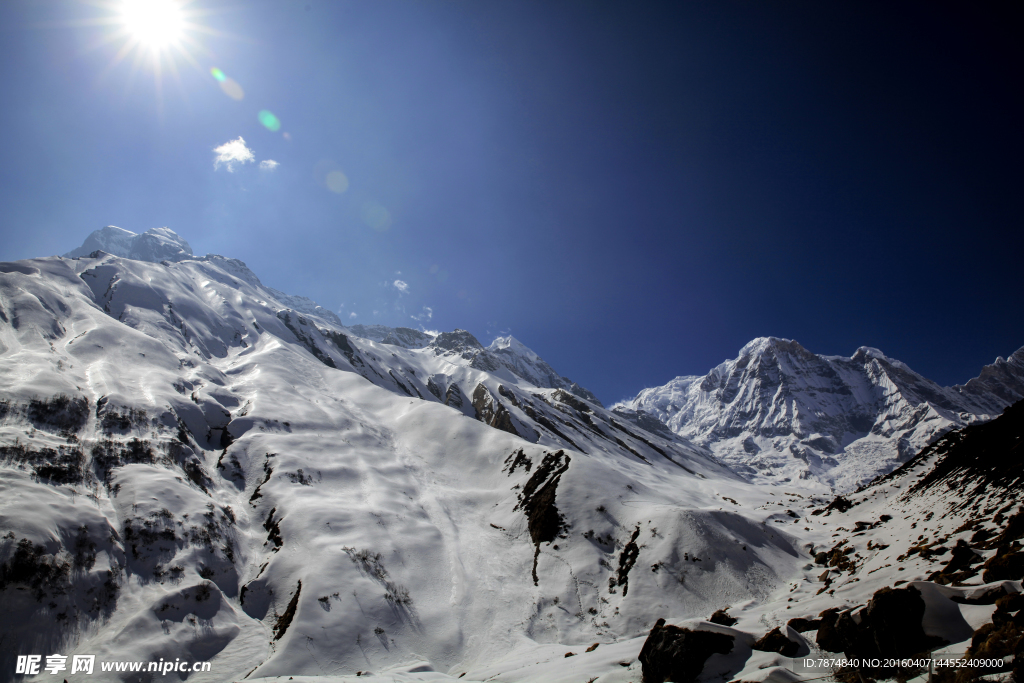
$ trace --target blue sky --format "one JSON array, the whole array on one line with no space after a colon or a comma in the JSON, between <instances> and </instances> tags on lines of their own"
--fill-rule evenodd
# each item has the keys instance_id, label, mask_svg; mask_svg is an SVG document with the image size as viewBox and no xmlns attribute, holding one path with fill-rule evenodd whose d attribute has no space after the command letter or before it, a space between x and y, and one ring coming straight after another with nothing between
<instances>
[{"instance_id":1,"label":"blue sky","mask_svg":"<svg viewBox=\"0 0 1024 683\"><path fill-rule=\"evenodd\" d=\"M188 2L190 59L163 57L159 82L151 58L114 60L121 46L119 4L12 0L0 4L0 129L6 133L0 167L0 260L64 253L108 223L138 232L167 225L201 252L242 258L268 285L313 298L351 322L468 329L485 341L509 331L557 368L610 402L680 374L702 374L756 336L793 337L814 352L850 355L860 345L875 346L944 384L967 381L985 363L1024 345L1024 319L1020 314L1022 232L1022 53L1018 19L975 8L943 9L933 3L692 3L271 0ZM242 137L253 161L215 166L215 148ZM244 91L231 98L209 69L218 68ZM257 117L271 111L282 126L272 132Z\"/></svg>"}]
</instances>

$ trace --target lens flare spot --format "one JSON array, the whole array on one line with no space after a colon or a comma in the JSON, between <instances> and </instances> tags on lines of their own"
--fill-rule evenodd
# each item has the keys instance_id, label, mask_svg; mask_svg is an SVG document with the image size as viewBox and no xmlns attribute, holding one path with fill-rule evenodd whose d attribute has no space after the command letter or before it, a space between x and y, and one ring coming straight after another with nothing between
<instances>
[{"instance_id":1,"label":"lens flare spot","mask_svg":"<svg viewBox=\"0 0 1024 683\"><path fill-rule=\"evenodd\" d=\"M392 222L392 218L389 211L383 206L375 202L368 202L363 206L362 217L364 223L376 231L381 232L387 231L391 226Z\"/></svg>"},{"instance_id":2,"label":"lens flare spot","mask_svg":"<svg viewBox=\"0 0 1024 683\"><path fill-rule=\"evenodd\" d=\"M325 184L330 191L340 194L345 192L348 188L349 182L347 177L340 170L332 170L326 175Z\"/></svg>"},{"instance_id":3,"label":"lens flare spot","mask_svg":"<svg viewBox=\"0 0 1024 683\"><path fill-rule=\"evenodd\" d=\"M285 132L281 135L283 135L284 139L290 142L292 138L291 134L289 132Z\"/></svg>"},{"instance_id":4,"label":"lens flare spot","mask_svg":"<svg viewBox=\"0 0 1024 683\"><path fill-rule=\"evenodd\" d=\"M234 80L226 77L225 80L221 81L219 84L223 92L228 96L237 101L242 100L245 96L243 88Z\"/></svg>"},{"instance_id":5,"label":"lens flare spot","mask_svg":"<svg viewBox=\"0 0 1024 683\"><path fill-rule=\"evenodd\" d=\"M280 121L274 114L267 110L262 110L258 112L258 119L262 125L272 132L277 132L281 127Z\"/></svg>"},{"instance_id":6,"label":"lens flare spot","mask_svg":"<svg viewBox=\"0 0 1024 683\"><path fill-rule=\"evenodd\" d=\"M213 67L210 71L212 76L219 82L225 82L226 76L219 68Z\"/></svg>"}]
</instances>

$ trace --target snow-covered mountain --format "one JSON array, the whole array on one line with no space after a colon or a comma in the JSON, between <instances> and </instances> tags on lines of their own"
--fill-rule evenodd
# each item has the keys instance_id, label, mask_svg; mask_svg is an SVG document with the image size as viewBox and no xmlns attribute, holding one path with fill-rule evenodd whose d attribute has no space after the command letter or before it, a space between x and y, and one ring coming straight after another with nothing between
<instances>
[{"instance_id":1,"label":"snow-covered mountain","mask_svg":"<svg viewBox=\"0 0 1024 683\"><path fill-rule=\"evenodd\" d=\"M797 681L794 656L847 648L828 631L873 621L849 615L879 590L909 582L955 625L938 631L926 617L930 636L961 646L996 617L995 595L1021 591L1015 545L990 552L1010 569L986 588L958 588L976 564L958 544L952 555L967 565L936 575L939 549L915 539L917 525L979 551L1017 530L1015 469L995 473L972 453L1008 463L1019 444L1019 411L988 423L952 434L874 487L827 505L806 479L775 486L752 483L642 409L609 411L512 337L485 346L466 330L431 334L406 328L345 328L313 302L268 288L240 261L219 256L141 259L95 249L84 255L0 263L0 602L0 680L56 680L50 672L24 678L12 674L17 656L95 654L95 674L59 673L69 681L159 680L153 672L100 671L100 662L210 661L211 672L175 672L179 680L516 681L619 683L667 679L672 652L687 654L685 682ZM863 351L916 396L930 396L931 385L876 352ZM1015 355L983 376L1004 388L1019 359ZM130 235L109 231L115 247L140 256ZM969 507L980 483L989 486L981 514ZM817 356L791 349L812 379ZM991 395L970 383L956 395ZM820 395L834 385L807 378ZM969 521L994 539L976 539ZM671 642L690 633L690 650ZM188 246L167 230L167 244Z\"/></svg>"},{"instance_id":2,"label":"snow-covered mountain","mask_svg":"<svg viewBox=\"0 0 1024 683\"><path fill-rule=\"evenodd\" d=\"M0 588L9 618L0 623L4 672L19 653L93 653L110 660L209 659L215 668L207 680L278 675L344 673L408 666L459 674L484 669L517 652L558 648L641 637L664 612L706 616L724 601L761 600L782 586L799 551L792 538L765 527L756 506L725 510L726 501L765 497L703 449L671 433L650 433L557 384L564 381L530 350L509 338L485 348L465 330L439 334L421 349L357 338L325 315L297 310L237 261L215 255L149 262L96 251L81 257L52 257L0 264L0 537ZM606 652L587 660L616 671L616 662Z\"/></svg>"},{"instance_id":3,"label":"snow-covered mountain","mask_svg":"<svg viewBox=\"0 0 1024 683\"><path fill-rule=\"evenodd\" d=\"M876 349L862 346L850 357L816 355L790 339L758 338L744 346L736 359L726 361L703 376L680 376L663 386L643 390L636 398L616 404L618 411L641 411L666 423L672 431L712 450L721 460L753 480L773 482L816 481L847 491L897 467L949 430L989 419L1024 396L1024 348L984 369L979 377L962 386L943 388Z\"/></svg>"}]
</instances>

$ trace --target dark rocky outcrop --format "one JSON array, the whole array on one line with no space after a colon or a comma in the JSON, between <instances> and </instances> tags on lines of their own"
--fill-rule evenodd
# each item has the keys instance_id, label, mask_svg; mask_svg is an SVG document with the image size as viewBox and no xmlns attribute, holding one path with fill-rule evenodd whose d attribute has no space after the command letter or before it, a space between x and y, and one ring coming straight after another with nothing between
<instances>
[{"instance_id":1,"label":"dark rocky outcrop","mask_svg":"<svg viewBox=\"0 0 1024 683\"><path fill-rule=\"evenodd\" d=\"M349 341L347 335L327 329L320 330L325 338L334 344L345 356L353 367L358 367L364 364L358 356L356 351Z\"/></svg>"},{"instance_id":2,"label":"dark rocky outcrop","mask_svg":"<svg viewBox=\"0 0 1024 683\"><path fill-rule=\"evenodd\" d=\"M274 628L274 641L279 640L284 636L296 613L302 585L301 580L298 581L296 590L285 611L278 619Z\"/></svg>"},{"instance_id":3,"label":"dark rocky outcrop","mask_svg":"<svg viewBox=\"0 0 1024 683\"><path fill-rule=\"evenodd\" d=\"M985 563L982 579L985 583L989 583L1002 580L1019 580L1024 578L1024 552L1019 552L1019 548L1003 549Z\"/></svg>"},{"instance_id":4,"label":"dark rocky outcrop","mask_svg":"<svg viewBox=\"0 0 1024 683\"><path fill-rule=\"evenodd\" d=\"M293 334L300 343L316 358L325 365L332 368L337 368L333 359L318 346L308 321L303 316L295 314L293 319L293 311L279 311L277 316ZM313 330L318 329L313 326Z\"/></svg>"},{"instance_id":5,"label":"dark rocky outcrop","mask_svg":"<svg viewBox=\"0 0 1024 683\"><path fill-rule=\"evenodd\" d=\"M507 408L491 394L489 390L482 384L478 384L474 391L472 404L476 412L476 419L495 428L515 435L520 436L513 423L511 415Z\"/></svg>"},{"instance_id":6,"label":"dark rocky outcrop","mask_svg":"<svg viewBox=\"0 0 1024 683\"><path fill-rule=\"evenodd\" d=\"M609 588L613 589L617 586L621 586L623 590L623 596L626 596L628 592L628 574L637 561L639 553L639 547L636 542L640 532L640 526L637 525L629 541L625 545L619 557L619 565L615 576L609 579Z\"/></svg>"},{"instance_id":7,"label":"dark rocky outcrop","mask_svg":"<svg viewBox=\"0 0 1024 683\"><path fill-rule=\"evenodd\" d=\"M463 354L482 350L483 346L480 343L472 334L465 330L457 329L451 332L443 332L437 335L430 343L427 347L434 349L435 354L440 355L446 353L456 353Z\"/></svg>"},{"instance_id":8,"label":"dark rocky outcrop","mask_svg":"<svg viewBox=\"0 0 1024 683\"><path fill-rule=\"evenodd\" d=\"M571 460L564 451L560 450L554 453L547 453L533 474L524 486L515 509L520 509L526 514L532 542L536 545L532 573L535 586L540 582L537 573L537 562L541 543L554 541L565 527L564 519L555 505L556 492L561 476L568 468Z\"/></svg>"},{"instance_id":9,"label":"dark rocky outcrop","mask_svg":"<svg viewBox=\"0 0 1024 683\"><path fill-rule=\"evenodd\" d=\"M834 511L844 513L854 506L852 502L840 495L838 496L832 501L825 508L813 511L811 515L819 515L823 513L827 515Z\"/></svg>"},{"instance_id":10,"label":"dark rocky outcrop","mask_svg":"<svg viewBox=\"0 0 1024 683\"><path fill-rule=\"evenodd\" d=\"M639 655L643 673L643 683L693 683L701 673L706 662L712 654L730 654L734 645L734 637L717 632L697 631L666 624L664 619L659 619L650 633Z\"/></svg>"},{"instance_id":11,"label":"dark rocky outcrop","mask_svg":"<svg viewBox=\"0 0 1024 683\"><path fill-rule=\"evenodd\" d=\"M34 450L20 443L12 446L0 446L0 462L25 465L31 467L35 476L54 484L81 484L86 478L86 460L81 448L60 446L56 449L46 448Z\"/></svg>"},{"instance_id":12,"label":"dark rocky outcrop","mask_svg":"<svg viewBox=\"0 0 1024 683\"><path fill-rule=\"evenodd\" d=\"M728 614L727 609L719 609L710 616L709 621L716 624L727 626L732 626L737 623L737 619Z\"/></svg>"},{"instance_id":13,"label":"dark rocky outcrop","mask_svg":"<svg viewBox=\"0 0 1024 683\"><path fill-rule=\"evenodd\" d=\"M792 618L786 624L795 631L799 633L816 630L820 628L822 623L821 619Z\"/></svg>"},{"instance_id":14,"label":"dark rocky outcrop","mask_svg":"<svg viewBox=\"0 0 1024 683\"><path fill-rule=\"evenodd\" d=\"M1006 664L1002 667L991 667L983 669L963 668L955 671L945 671L937 677L938 683L966 683L981 676L1010 671L1015 681L1024 681L1024 614L1021 610L1024 606L1024 595L1012 593L1003 595L995 601L996 609L992 616L992 622L977 629L972 638L971 645L963 656L966 659L981 659L992 660L1002 658Z\"/></svg>"},{"instance_id":15,"label":"dark rocky outcrop","mask_svg":"<svg viewBox=\"0 0 1024 683\"><path fill-rule=\"evenodd\" d=\"M444 404L453 407L460 410L464 404L464 397L458 385L454 383L447 388L444 400Z\"/></svg>"},{"instance_id":16,"label":"dark rocky outcrop","mask_svg":"<svg viewBox=\"0 0 1024 683\"><path fill-rule=\"evenodd\" d=\"M849 659L877 659L912 658L935 647L946 644L941 638L925 635L922 623L926 606L920 592L913 585L902 588L884 588L876 592L865 607L846 610L830 609L822 612L816 642L822 649L832 652L844 652ZM871 673L875 677L890 677L897 674L896 670L882 669Z\"/></svg>"},{"instance_id":17,"label":"dark rocky outcrop","mask_svg":"<svg viewBox=\"0 0 1024 683\"><path fill-rule=\"evenodd\" d=\"M788 657L795 657L799 649L799 644L791 640L783 634L780 628L776 627L754 643L751 647L755 650L778 653Z\"/></svg>"},{"instance_id":18,"label":"dark rocky outcrop","mask_svg":"<svg viewBox=\"0 0 1024 683\"><path fill-rule=\"evenodd\" d=\"M978 569L972 565L979 565L982 560L981 556L972 549L965 540L959 539L951 551L951 558L945 567L929 576L929 580L942 584L959 583L977 574Z\"/></svg>"},{"instance_id":19,"label":"dark rocky outcrop","mask_svg":"<svg viewBox=\"0 0 1024 683\"><path fill-rule=\"evenodd\" d=\"M32 399L27 406L26 416L33 426L44 431L55 431L60 434L67 435L79 432L86 424L89 414L89 404L88 399L81 397L70 397L64 394L59 394L47 399Z\"/></svg>"},{"instance_id":20,"label":"dark rocky outcrop","mask_svg":"<svg viewBox=\"0 0 1024 683\"><path fill-rule=\"evenodd\" d=\"M521 466L528 474L532 467L532 462L525 454L522 448L507 457L505 463L508 475L510 476L515 473L516 469Z\"/></svg>"}]
</instances>

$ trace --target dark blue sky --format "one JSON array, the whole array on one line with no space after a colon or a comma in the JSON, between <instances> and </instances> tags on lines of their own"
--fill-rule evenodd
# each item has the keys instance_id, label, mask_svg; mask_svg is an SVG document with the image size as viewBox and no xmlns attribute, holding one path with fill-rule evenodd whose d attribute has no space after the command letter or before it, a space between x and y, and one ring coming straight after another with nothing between
<instances>
[{"instance_id":1,"label":"dark blue sky","mask_svg":"<svg viewBox=\"0 0 1024 683\"><path fill-rule=\"evenodd\" d=\"M875 346L944 384L967 381L983 365L1024 345L1021 286L1024 209L1024 78L1020 20L979 7L942 8L937 3L517 2L283 0L190 2L196 44L187 48L198 68L178 57L176 79L165 58L160 99L151 62L113 61L124 40L91 47L118 27L87 22L117 17L117 7L45 0L0 2L0 129L5 134L0 171L0 260L64 253L104 224L139 231L166 225L186 238L197 252L240 257L270 286L311 297L352 322L469 329L485 342L507 330L608 403L680 374L702 374L756 336L794 337L813 352L850 355L860 345ZM254 163L215 168L213 149L241 136L254 154ZM209 72L216 66L245 90L243 100L229 98ZM345 174L346 192L331 192L323 181L330 170ZM256 117L265 108L280 118L282 129L272 133ZM267 158L280 164L271 172L257 168Z\"/></svg>"}]
</instances>

